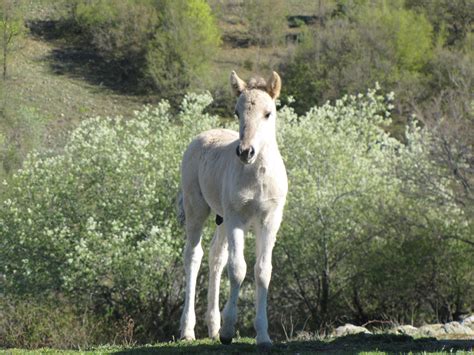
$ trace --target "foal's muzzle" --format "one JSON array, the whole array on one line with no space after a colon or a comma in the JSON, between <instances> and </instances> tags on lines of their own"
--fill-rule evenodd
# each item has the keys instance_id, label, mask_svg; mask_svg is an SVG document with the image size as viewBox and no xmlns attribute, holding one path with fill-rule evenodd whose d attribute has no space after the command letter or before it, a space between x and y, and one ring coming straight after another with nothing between
<instances>
[{"instance_id":1,"label":"foal's muzzle","mask_svg":"<svg viewBox=\"0 0 474 355\"><path fill-rule=\"evenodd\" d=\"M237 155L243 163L247 164L251 163L253 159L255 156L255 150L253 146L250 146L250 147L246 149L242 149L242 148L241 144L239 144L236 149L236 153Z\"/></svg>"}]
</instances>

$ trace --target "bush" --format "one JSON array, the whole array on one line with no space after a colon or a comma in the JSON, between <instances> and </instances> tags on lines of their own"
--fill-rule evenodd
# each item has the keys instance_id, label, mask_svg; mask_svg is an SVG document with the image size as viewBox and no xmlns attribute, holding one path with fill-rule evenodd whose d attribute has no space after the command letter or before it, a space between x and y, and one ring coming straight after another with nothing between
<instances>
[{"instance_id":1,"label":"bush","mask_svg":"<svg viewBox=\"0 0 474 355\"><path fill-rule=\"evenodd\" d=\"M428 149L431 135L412 124L407 129L407 144L403 145L379 128L389 123L392 95L384 96L372 89L367 95L347 96L335 103L313 108L305 116L298 116L288 106L280 110L278 137L287 166L290 189L284 218L274 255L274 267L269 314L272 332L281 332L280 325L291 316L297 330L306 326L315 331L346 320L364 322L370 319L386 319L418 323L435 319L445 320L466 309L473 302L474 288L472 252L472 220L465 216L452 197L450 173L433 162ZM20 170L7 185L7 194L0 210L0 287L8 298L64 298L74 311L85 309L114 330L132 323L134 340L142 343L169 338L177 331L183 291L182 250L184 233L175 222L174 201L178 191L180 160L185 147L196 133L219 125L217 117L201 113L212 100L208 95L187 95L177 115L171 114L169 104L163 102L154 108L148 107L130 119L95 118L83 122L73 133L63 153L55 156L31 155ZM246 283L243 288L245 300L240 317L243 329L250 332L253 309L251 302L253 283ZM198 319L204 319L205 266L198 279ZM250 266L254 261L254 246L248 247L246 260ZM205 322L200 322L200 333Z\"/></svg>"},{"instance_id":2,"label":"bush","mask_svg":"<svg viewBox=\"0 0 474 355\"><path fill-rule=\"evenodd\" d=\"M109 61L117 66L118 76L127 81L136 83L143 88L157 89L162 97L173 99L187 89L199 87L211 59L220 44L220 36L209 5L204 0L180 1L165 0L155 1L148 0L144 1L132 0L120 1L102 0L94 2L78 0L74 16L79 26L98 51Z\"/></svg>"},{"instance_id":3,"label":"bush","mask_svg":"<svg viewBox=\"0 0 474 355\"><path fill-rule=\"evenodd\" d=\"M433 54L433 27L423 15L388 2L379 2L374 7L370 4L360 5L347 12L346 16L338 16L328 19L322 27L303 31L302 44L297 47L296 53L284 69L287 79L286 93L295 97L295 108L301 115L316 104L321 106L328 100L335 100L346 94L353 94L364 91L376 82L395 91L399 101L405 102L420 95L420 85L424 84L422 72Z\"/></svg>"},{"instance_id":4,"label":"bush","mask_svg":"<svg viewBox=\"0 0 474 355\"><path fill-rule=\"evenodd\" d=\"M153 79L153 84L164 97L173 98L190 88L197 88L206 78L206 74L210 66L210 59L215 55L220 42L220 35L210 8L206 2L201 0L183 1L172 1L164 0L162 5L163 9L160 15L161 26L148 44L146 59L146 75Z\"/></svg>"},{"instance_id":5,"label":"bush","mask_svg":"<svg viewBox=\"0 0 474 355\"><path fill-rule=\"evenodd\" d=\"M243 2L243 14L248 28L249 36L254 44L260 47L266 47L278 45L279 43L283 42L287 25L287 4L281 0L250 0Z\"/></svg>"},{"instance_id":6,"label":"bush","mask_svg":"<svg viewBox=\"0 0 474 355\"><path fill-rule=\"evenodd\" d=\"M8 297L3 297L0 303L0 347L5 348L11 348L34 349L48 347L59 349L79 349L88 348L93 344L104 343L115 337L119 343L124 340L119 324L112 326L87 310L78 309L66 300L57 298L45 300L25 299L15 299Z\"/></svg>"},{"instance_id":7,"label":"bush","mask_svg":"<svg viewBox=\"0 0 474 355\"><path fill-rule=\"evenodd\" d=\"M78 1L75 11L75 18L79 26L89 38L93 46L108 60L118 64L125 78L142 73L143 68L146 64L145 57L147 50L147 44L156 32L159 22L158 14L151 1L141 1L131 0L119 1L101 0L96 2Z\"/></svg>"},{"instance_id":8,"label":"bush","mask_svg":"<svg viewBox=\"0 0 474 355\"><path fill-rule=\"evenodd\" d=\"M370 90L368 95L348 96L334 103L311 109L305 116L296 116L292 110L284 109L279 118L283 152L288 170L290 189L283 223L273 262L279 267L273 274L273 284L286 286L272 286L272 298L270 314L276 331L291 317L293 326L318 330L334 324L349 321L361 324L374 319L387 319L404 323L417 323L452 320L454 316L469 309L474 285L474 278L466 270L474 266L469 256L472 251L472 224L451 194L452 180L448 171L434 163L430 155L431 134L412 125L408 127L406 146L390 137L380 127L390 123L389 104L392 96L384 97ZM466 238L467 243L458 239Z\"/></svg>"},{"instance_id":9,"label":"bush","mask_svg":"<svg viewBox=\"0 0 474 355\"><path fill-rule=\"evenodd\" d=\"M210 96L190 96L183 101L182 110L177 118L169 115L169 105L164 102L153 109L147 108L128 121L118 118L97 118L84 121L73 133L62 155L47 157L34 154L25 160L23 169L18 172L7 187L8 198L2 204L0 223L0 258L2 262L0 273L6 276L1 287L9 294L44 296L54 293L65 293L74 304L89 305L99 315L113 314L116 320L130 314L141 327L137 331L137 337L153 334L163 338L176 323L180 302L179 290L182 285L182 278L176 277L176 270L181 268L181 250L184 235L175 222L174 202L178 189L178 175L181 153L193 134L216 125L216 118L198 113L211 102Z\"/></svg>"}]
</instances>

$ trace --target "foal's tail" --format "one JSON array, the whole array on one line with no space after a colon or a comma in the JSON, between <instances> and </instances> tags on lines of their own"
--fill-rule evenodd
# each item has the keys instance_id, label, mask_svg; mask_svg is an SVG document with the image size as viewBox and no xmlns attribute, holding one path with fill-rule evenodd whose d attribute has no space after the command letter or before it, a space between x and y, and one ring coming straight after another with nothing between
<instances>
[{"instance_id":1,"label":"foal's tail","mask_svg":"<svg viewBox=\"0 0 474 355\"><path fill-rule=\"evenodd\" d=\"M176 201L177 215L178 223L182 226L184 226L185 222L185 215L183 199L183 193L184 192L180 191L177 197Z\"/></svg>"}]
</instances>

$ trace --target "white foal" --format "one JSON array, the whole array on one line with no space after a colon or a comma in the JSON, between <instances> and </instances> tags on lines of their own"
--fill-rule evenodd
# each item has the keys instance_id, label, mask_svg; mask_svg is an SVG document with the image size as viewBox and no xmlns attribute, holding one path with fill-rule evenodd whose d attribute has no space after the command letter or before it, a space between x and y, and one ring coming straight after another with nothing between
<instances>
[{"instance_id":1,"label":"white foal","mask_svg":"<svg viewBox=\"0 0 474 355\"><path fill-rule=\"evenodd\" d=\"M191 143L184 154L181 173L182 202L187 240L185 251L186 293L184 308L181 319L181 339L194 339L195 313L194 307L196 280L202 257L201 236L203 225L211 211L216 214L217 229L212 240L209 265L210 270L209 283L207 321L210 338L219 337L222 343L229 344L235 335L235 326L237 319L237 304L240 288L246 274L246 264L244 258L244 236L251 227L256 236L256 263L254 267L256 290L256 313L255 324L257 345L264 349L270 348L271 342L268 332L267 309L267 295L272 269L272 251L281 221L287 192L287 179L285 167L276 143L276 110L275 101L279 95L281 87L281 79L274 71L267 85L263 79L252 79L246 84L233 71L230 78L233 91L238 97L235 112L239 119L239 133L225 129L215 129L201 133ZM222 327L219 309L219 290L221 274L227 263L230 282L230 296L222 313Z\"/></svg>"}]
</instances>

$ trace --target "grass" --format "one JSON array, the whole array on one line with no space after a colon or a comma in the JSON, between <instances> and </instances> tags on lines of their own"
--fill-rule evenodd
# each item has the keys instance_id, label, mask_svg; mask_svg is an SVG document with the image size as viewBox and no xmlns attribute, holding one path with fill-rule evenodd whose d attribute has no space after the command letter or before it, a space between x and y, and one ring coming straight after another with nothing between
<instances>
[{"instance_id":1,"label":"grass","mask_svg":"<svg viewBox=\"0 0 474 355\"><path fill-rule=\"evenodd\" d=\"M468 340L438 340L434 338L421 338L415 339L406 335L380 334L356 334L334 339L323 340L276 342L271 353L309 354L314 353L349 354L389 354L400 353L423 354L469 354L474 350L474 339ZM127 355L150 354L167 354L171 353L182 354L241 354L258 352L254 339L248 338L240 338L231 345L223 345L218 342L207 339L190 342L177 342L159 343L150 345L126 347L106 346L84 351L42 349L31 351L16 349L7 350L7 354L35 354L40 352L50 354L120 354Z\"/></svg>"}]
</instances>

